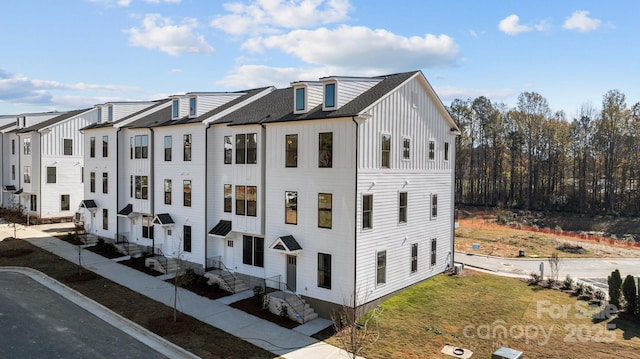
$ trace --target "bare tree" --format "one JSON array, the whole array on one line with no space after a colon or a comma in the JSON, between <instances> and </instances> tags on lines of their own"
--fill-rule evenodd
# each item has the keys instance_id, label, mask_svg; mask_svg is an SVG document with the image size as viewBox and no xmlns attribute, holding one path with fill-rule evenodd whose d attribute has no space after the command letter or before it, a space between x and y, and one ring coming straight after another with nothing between
<instances>
[{"instance_id":1,"label":"bare tree","mask_svg":"<svg viewBox=\"0 0 640 359\"><path fill-rule=\"evenodd\" d=\"M351 298L345 298L339 311L331 314L331 318L336 335L341 345L354 359L365 349L376 343L380 336L380 330L378 320L384 309L379 305L374 307L373 305L356 305L357 296L358 290Z\"/></svg>"},{"instance_id":2,"label":"bare tree","mask_svg":"<svg viewBox=\"0 0 640 359\"><path fill-rule=\"evenodd\" d=\"M551 254L551 255L548 259L549 264L550 268L550 274L548 280L549 281L551 285L552 284L558 281L559 269L560 260L557 252L555 252Z\"/></svg>"}]
</instances>

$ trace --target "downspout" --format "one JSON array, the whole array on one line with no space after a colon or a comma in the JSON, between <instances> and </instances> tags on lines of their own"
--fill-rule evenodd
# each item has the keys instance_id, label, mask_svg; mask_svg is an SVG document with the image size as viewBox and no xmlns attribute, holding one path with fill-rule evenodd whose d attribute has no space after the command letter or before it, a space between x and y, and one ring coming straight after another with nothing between
<instances>
[{"instance_id":1,"label":"downspout","mask_svg":"<svg viewBox=\"0 0 640 359\"><path fill-rule=\"evenodd\" d=\"M208 131L211 125L210 121L205 127L205 163L204 186L205 198L204 211L205 217L204 240L204 266L205 272L207 269L207 265L208 243L208 233L207 229L209 228L208 218L208 187L209 189L208 180L208 149L209 145L208 136Z\"/></svg>"},{"instance_id":2,"label":"downspout","mask_svg":"<svg viewBox=\"0 0 640 359\"><path fill-rule=\"evenodd\" d=\"M354 116L352 116L352 120L356 127L355 142L355 165L354 188L354 241L353 276L353 309L355 313L357 305L357 241L358 227L357 214L358 216L357 205L359 196L358 195L358 162L359 150L358 152L359 144L359 125Z\"/></svg>"},{"instance_id":3,"label":"downspout","mask_svg":"<svg viewBox=\"0 0 640 359\"><path fill-rule=\"evenodd\" d=\"M154 146L155 142L153 129L151 126L148 128L150 132L148 153L150 166L150 174L152 178L148 183L149 188L148 189L148 194L150 202L150 208L152 216L155 216L155 210L154 206L155 202L154 198L155 193L154 188L155 188L154 184L156 179L155 172ZM155 254L155 231L152 223L151 229L153 232L152 245L152 249Z\"/></svg>"},{"instance_id":4,"label":"downspout","mask_svg":"<svg viewBox=\"0 0 640 359\"><path fill-rule=\"evenodd\" d=\"M120 232L119 228L119 224L120 220L118 216L118 208L120 208L119 199L120 195L119 186L120 181L119 170L119 158L121 153L119 144L120 128L115 128L116 130L116 152L115 150L116 158L116 206L115 210L116 218L116 235L115 242L117 242L119 238L118 237Z\"/></svg>"},{"instance_id":5,"label":"downspout","mask_svg":"<svg viewBox=\"0 0 640 359\"><path fill-rule=\"evenodd\" d=\"M43 170L43 158L42 133L39 131L36 132L39 134L39 149L40 153L39 164L39 175L40 173L38 195L36 199L36 204L37 208L36 213L40 219L42 216L38 213L42 211L41 205L38 205L38 201L42 202L41 197L42 199L42 184L43 180L46 175ZM38 219L35 223L41 223ZM30 224L28 220L27 225Z\"/></svg>"}]
</instances>

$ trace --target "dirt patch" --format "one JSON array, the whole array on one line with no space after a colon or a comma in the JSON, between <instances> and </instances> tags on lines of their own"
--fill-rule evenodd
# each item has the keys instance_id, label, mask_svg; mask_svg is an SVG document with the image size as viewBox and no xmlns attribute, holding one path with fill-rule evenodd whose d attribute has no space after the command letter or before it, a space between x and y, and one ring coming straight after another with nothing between
<instances>
[{"instance_id":1,"label":"dirt patch","mask_svg":"<svg viewBox=\"0 0 640 359\"><path fill-rule=\"evenodd\" d=\"M85 249L97 254L110 259L122 257L124 255L118 251L116 247L112 244L103 242L99 242L94 246L88 247Z\"/></svg>"},{"instance_id":2,"label":"dirt patch","mask_svg":"<svg viewBox=\"0 0 640 359\"><path fill-rule=\"evenodd\" d=\"M290 329L297 327L299 323L272 313L262 307L261 301L253 297L236 302L232 303L230 306L248 313L260 318L267 320L282 327Z\"/></svg>"},{"instance_id":3,"label":"dirt patch","mask_svg":"<svg viewBox=\"0 0 640 359\"><path fill-rule=\"evenodd\" d=\"M207 284L208 279L205 277L194 273L191 271L186 274L165 281L168 283L173 284L177 283L182 288L186 289L199 295L211 299L216 299L231 295L232 293L226 291L219 288L219 286L211 285Z\"/></svg>"},{"instance_id":4,"label":"dirt patch","mask_svg":"<svg viewBox=\"0 0 640 359\"><path fill-rule=\"evenodd\" d=\"M67 234L65 235L60 235L56 237L63 241L64 241L73 245L84 245L85 243L81 241L77 235L73 234Z\"/></svg>"},{"instance_id":5,"label":"dirt patch","mask_svg":"<svg viewBox=\"0 0 640 359\"><path fill-rule=\"evenodd\" d=\"M24 248L18 248L14 249L11 249L0 251L0 257L9 258L15 258L27 255L33 252L32 250Z\"/></svg>"},{"instance_id":6,"label":"dirt patch","mask_svg":"<svg viewBox=\"0 0 640 359\"><path fill-rule=\"evenodd\" d=\"M75 273L71 273L63 277L63 280L67 283L74 283L88 281L97 279L101 277L95 273L90 271L85 270L81 270L81 271Z\"/></svg>"}]
</instances>

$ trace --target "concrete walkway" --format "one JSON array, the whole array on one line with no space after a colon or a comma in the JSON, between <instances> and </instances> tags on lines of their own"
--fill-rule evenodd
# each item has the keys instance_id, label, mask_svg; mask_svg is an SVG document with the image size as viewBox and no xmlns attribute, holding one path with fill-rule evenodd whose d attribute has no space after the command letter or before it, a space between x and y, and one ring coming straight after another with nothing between
<instances>
[{"instance_id":1,"label":"concrete walkway","mask_svg":"<svg viewBox=\"0 0 640 359\"><path fill-rule=\"evenodd\" d=\"M289 359L349 358L349 354L343 350L310 337L304 333L311 329L327 327L330 322L324 319L316 319L293 330L287 329L229 306L229 299L212 300L178 287L177 302L180 311L210 325L271 352ZM173 306L174 290L172 285L159 279L123 265L89 251L82 251L82 266L112 281L171 307ZM17 237L74 263L78 264L78 251L77 247L41 231L35 226L20 226L17 232ZM0 225L0 229L5 236L12 236L14 231L6 225Z\"/></svg>"}]
</instances>

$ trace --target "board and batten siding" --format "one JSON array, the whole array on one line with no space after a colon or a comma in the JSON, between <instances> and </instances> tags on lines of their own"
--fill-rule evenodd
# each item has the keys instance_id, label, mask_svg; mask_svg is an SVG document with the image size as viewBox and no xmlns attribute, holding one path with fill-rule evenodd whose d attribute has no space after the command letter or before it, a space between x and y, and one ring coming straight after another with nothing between
<instances>
[{"instance_id":1,"label":"board and batten siding","mask_svg":"<svg viewBox=\"0 0 640 359\"><path fill-rule=\"evenodd\" d=\"M384 98L369 110L371 117L360 125L357 218L357 280L361 303L368 302L406 287L444 271L451 262L453 251L452 225L453 221L453 167L455 138L452 134L450 125L445 119L418 79L414 77ZM362 195L373 194L372 229L362 229ZM381 168L381 144L382 134L391 135L390 168ZM378 251L386 251L386 281L383 285L376 282L377 256ZM407 192L407 223L399 223L399 192ZM418 271L411 273L411 246L414 242L418 244ZM403 159L403 138L410 138L410 159ZM437 195L437 218L431 218L431 200L433 194ZM431 265L431 241L436 238L436 265ZM435 160L428 160L429 141L435 142ZM445 141L449 143L449 160L445 162L443 150Z\"/></svg>"},{"instance_id":2,"label":"board and batten siding","mask_svg":"<svg viewBox=\"0 0 640 359\"><path fill-rule=\"evenodd\" d=\"M118 203L117 199L120 192L128 193L128 182L126 187L122 187L118 188L117 155L118 151L117 144L117 131L112 127L101 128L85 130L84 137L84 196L83 200L94 200L97 207L95 211L95 218L91 215L90 211L86 210L81 211L87 232L106 238L114 238L117 231L117 212L122 208L118 208ZM102 142L103 136L108 136L108 157L102 157ZM103 193L102 186L102 173L108 173L108 193ZM103 213L103 209L107 209L108 217L108 229L103 229L102 219ZM95 153L95 157L90 157L90 141L93 136L96 142ZM90 173L95 172L95 191L91 193L90 180ZM128 142L125 150L128 150Z\"/></svg>"},{"instance_id":3,"label":"board and batten siding","mask_svg":"<svg viewBox=\"0 0 640 359\"><path fill-rule=\"evenodd\" d=\"M349 296L353 287L355 176L355 124L349 119L323 120L268 124L266 140L268 153L266 175L268 219L266 223L265 250L265 268L267 277L279 275L282 282L286 281L286 255L281 251L268 248L281 236L291 235L301 244L302 250L297 256L297 292L302 295L341 305L344 298ZM319 133L333 132L333 168L318 168ZM318 227L318 193L332 193L332 229ZM318 253L331 254L332 289L320 288L317 281L318 265ZM298 166L294 168L285 168L285 139L288 134L298 134ZM297 225L285 223L285 191L297 191Z\"/></svg>"},{"instance_id":4,"label":"board and batten siding","mask_svg":"<svg viewBox=\"0 0 640 359\"><path fill-rule=\"evenodd\" d=\"M127 203L133 204L133 211L139 213L144 213L149 215L153 214L152 210L153 206L154 181L151 171L151 165L154 153L153 151L154 141L153 134L150 129L125 128L121 130L123 132L125 141L121 145L124 149L125 154L120 177L120 190L124 190L129 197ZM130 152L130 144L131 138L135 138L136 135L148 135L148 159L135 158L131 159ZM133 198L130 196L130 176L148 176L148 199L135 199L135 190Z\"/></svg>"},{"instance_id":5,"label":"board and batten siding","mask_svg":"<svg viewBox=\"0 0 640 359\"><path fill-rule=\"evenodd\" d=\"M152 194L154 198L154 215L165 213L170 214L175 223L172 227L154 226L154 233L155 245L160 248L167 257L180 257L190 262L199 264L204 266L205 255L204 250L207 231L206 224L205 201L205 151L206 147L205 138L205 126L199 123L185 125L165 126L154 128L154 174L153 178L155 190ZM164 152L164 136L172 136L172 150L171 161L165 161ZM191 226L191 252L184 251L183 236L185 225ZM184 137L187 133L191 135L191 161L184 161ZM183 185L185 180L191 180L191 207L184 205L184 190ZM170 179L172 183L171 204L165 204L164 193L164 179ZM171 229L171 236L167 230Z\"/></svg>"},{"instance_id":6,"label":"board and batten siding","mask_svg":"<svg viewBox=\"0 0 640 359\"><path fill-rule=\"evenodd\" d=\"M352 100L371 88L381 81L380 79L369 79L355 80L351 79L347 80L338 78L336 86L336 103L337 107L341 107L348 103ZM331 83L331 79L323 83Z\"/></svg>"}]
</instances>

